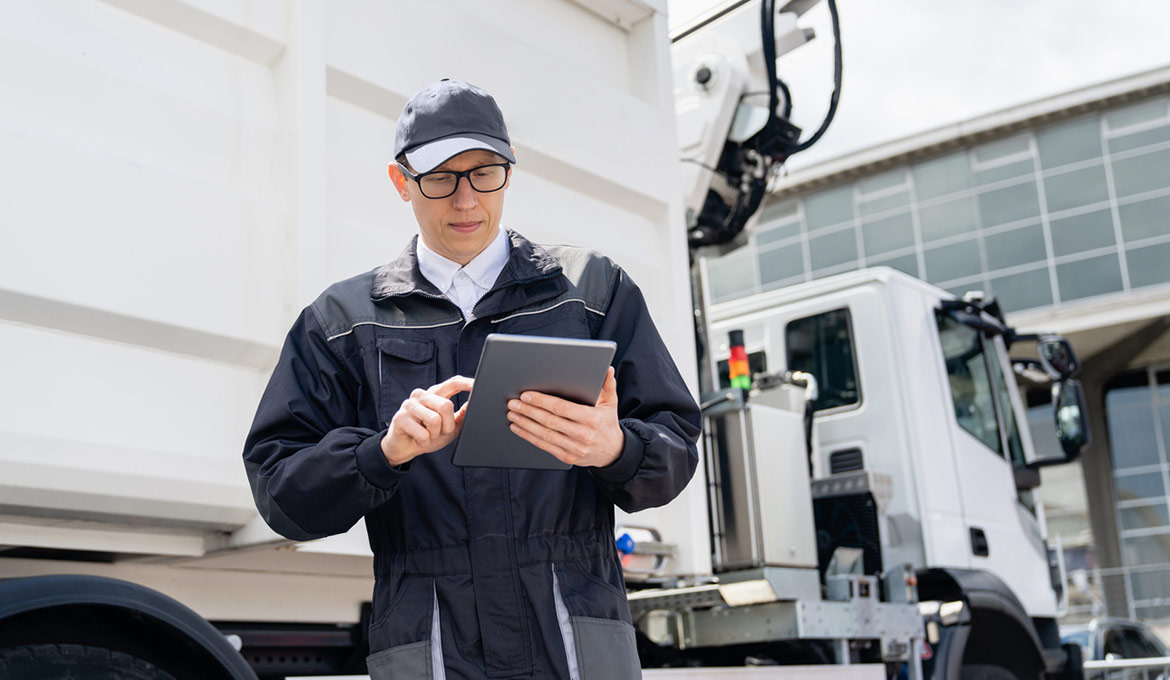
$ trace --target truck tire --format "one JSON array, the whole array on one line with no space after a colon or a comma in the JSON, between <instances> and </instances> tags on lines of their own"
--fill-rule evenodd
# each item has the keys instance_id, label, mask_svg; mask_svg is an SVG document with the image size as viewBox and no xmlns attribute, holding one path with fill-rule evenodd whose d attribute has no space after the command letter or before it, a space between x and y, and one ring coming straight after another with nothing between
<instances>
[{"instance_id":1,"label":"truck tire","mask_svg":"<svg viewBox=\"0 0 1170 680\"><path fill-rule=\"evenodd\" d=\"M1018 680L1015 674L1000 666L979 664L977 665L965 665L960 668L960 680Z\"/></svg>"},{"instance_id":2,"label":"truck tire","mask_svg":"<svg viewBox=\"0 0 1170 680\"><path fill-rule=\"evenodd\" d=\"M38 644L0 649L0 677L11 680L176 680L172 675L137 657L103 648L71 644Z\"/></svg>"}]
</instances>

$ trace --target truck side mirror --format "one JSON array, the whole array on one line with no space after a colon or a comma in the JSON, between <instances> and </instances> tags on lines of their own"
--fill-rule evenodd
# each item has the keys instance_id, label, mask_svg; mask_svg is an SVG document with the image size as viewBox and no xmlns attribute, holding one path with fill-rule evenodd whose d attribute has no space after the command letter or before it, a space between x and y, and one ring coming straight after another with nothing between
<instances>
[{"instance_id":1,"label":"truck side mirror","mask_svg":"<svg viewBox=\"0 0 1170 680\"><path fill-rule=\"evenodd\" d=\"M1060 336L1043 336L1038 342L1038 351L1041 362L1044 367L1050 374L1063 380L1068 380L1079 370L1080 365L1068 340Z\"/></svg>"},{"instance_id":2,"label":"truck side mirror","mask_svg":"<svg viewBox=\"0 0 1170 680\"><path fill-rule=\"evenodd\" d=\"M1066 461L1071 461L1078 457L1083 448L1091 441L1084 391L1079 381L1068 379L1057 382L1053 387L1053 403L1057 436L1066 455Z\"/></svg>"}]
</instances>

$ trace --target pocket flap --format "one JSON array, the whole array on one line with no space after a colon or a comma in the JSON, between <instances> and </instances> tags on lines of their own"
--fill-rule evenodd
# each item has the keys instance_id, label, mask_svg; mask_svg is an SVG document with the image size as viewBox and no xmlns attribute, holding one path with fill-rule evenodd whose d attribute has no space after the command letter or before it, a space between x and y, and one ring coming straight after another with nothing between
<instances>
[{"instance_id":1,"label":"pocket flap","mask_svg":"<svg viewBox=\"0 0 1170 680\"><path fill-rule=\"evenodd\" d=\"M377 339L376 344L378 350L386 354L415 363L424 363L430 361L434 355L434 341L427 341L413 340L401 338L386 337Z\"/></svg>"}]
</instances>

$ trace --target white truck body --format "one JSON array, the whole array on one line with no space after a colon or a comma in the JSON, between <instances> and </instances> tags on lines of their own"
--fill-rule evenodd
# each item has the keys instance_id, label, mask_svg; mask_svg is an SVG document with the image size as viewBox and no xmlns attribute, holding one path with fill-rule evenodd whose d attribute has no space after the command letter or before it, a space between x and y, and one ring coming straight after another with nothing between
<instances>
[{"instance_id":1,"label":"white truck body","mask_svg":"<svg viewBox=\"0 0 1170 680\"><path fill-rule=\"evenodd\" d=\"M712 343L725 343L715 351L719 359L727 358L726 338L729 330L743 329L747 353L766 352L768 372L787 370L786 328L789 323L835 310L848 309L860 397L857 403L818 412L814 421L819 441L813 460L815 480L831 477L830 455L839 450L860 449L865 470L890 476L892 483L881 532L883 565L910 564L916 569L944 567L991 572L1011 586L1031 617L1053 617L1061 613L1049 579L1043 507L1036 489L1031 511L1017 499L1011 461L990 448L959 425L934 312L951 295L924 282L889 268L874 268L835 276L711 307L709 313ZM987 345L995 350L993 360L1012 387L996 393L1009 400L1017 419L1024 414L1002 338L997 337ZM989 549L987 557L972 555L970 528L983 529ZM1025 451L1033 450L1028 428L1017 428ZM757 399L767 403L767 393Z\"/></svg>"},{"instance_id":2,"label":"white truck body","mask_svg":"<svg viewBox=\"0 0 1170 680\"><path fill-rule=\"evenodd\" d=\"M328 284L392 260L418 229L386 177L396 116L410 93L444 76L461 77L494 93L507 117L518 160L503 222L534 240L596 248L613 256L641 286L660 330L689 383L696 378L683 215L677 182L675 123L664 0L554 0L496 3L432 2L181 0L48 0L0 6L0 176L4 181L0 290L0 577L89 572L134 581L174 596L210 620L355 622L373 587L368 544L361 524L345 536L295 546L278 538L257 517L240 459L243 439L286 332L296 314ZM706 535L705 515L694 508L667 523L673 533Z\"/></svg>"}]
</instances>

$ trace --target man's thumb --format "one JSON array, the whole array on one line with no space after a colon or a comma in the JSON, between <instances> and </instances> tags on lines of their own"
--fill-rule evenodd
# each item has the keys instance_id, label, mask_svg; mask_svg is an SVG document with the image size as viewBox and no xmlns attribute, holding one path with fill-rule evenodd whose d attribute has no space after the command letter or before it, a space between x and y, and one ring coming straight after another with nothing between
<instances>
[{"instance_id":1,"label":"man's thumb","mask_svg":"<svg viewBox=\"0 0 1170 680\"><path fill-rule=\"evenodd\" d=\"M615 370L611 365L607 372L596 406L600 406L604 405L611 406L616 406L618 400L616 386Z\"/></svg>"}]
</instances>

